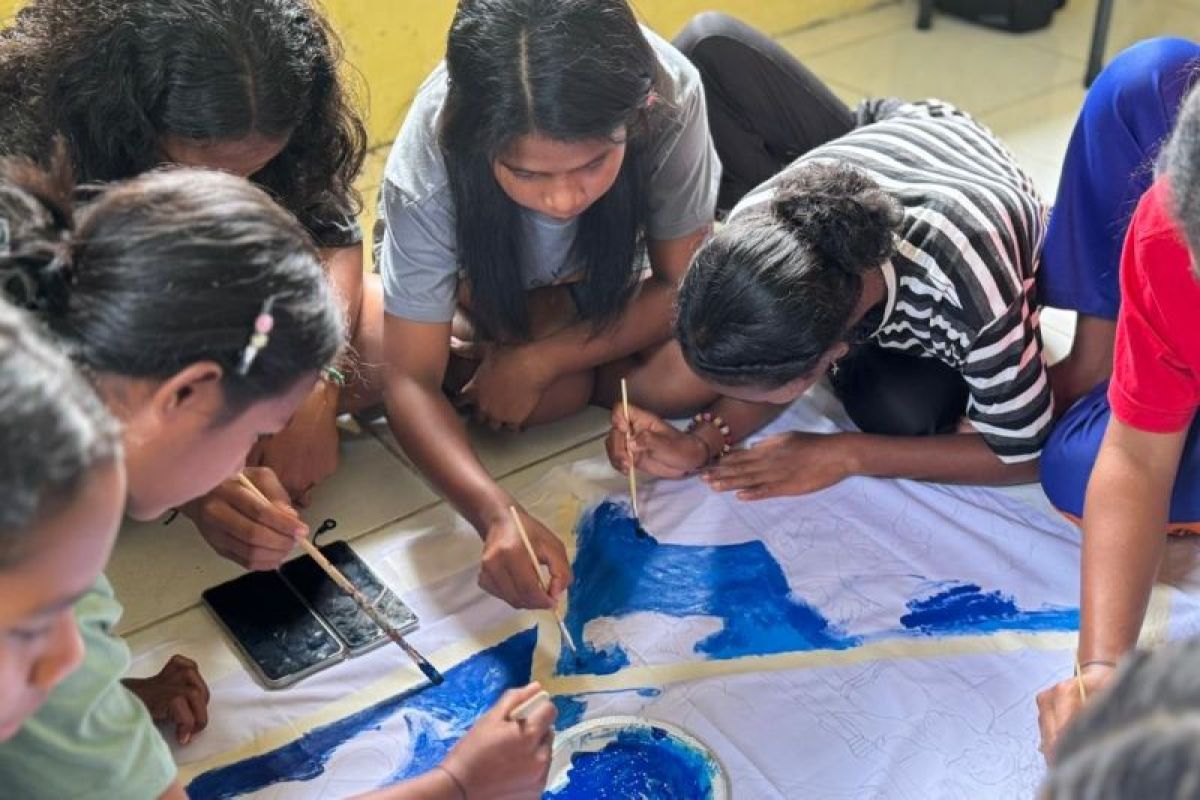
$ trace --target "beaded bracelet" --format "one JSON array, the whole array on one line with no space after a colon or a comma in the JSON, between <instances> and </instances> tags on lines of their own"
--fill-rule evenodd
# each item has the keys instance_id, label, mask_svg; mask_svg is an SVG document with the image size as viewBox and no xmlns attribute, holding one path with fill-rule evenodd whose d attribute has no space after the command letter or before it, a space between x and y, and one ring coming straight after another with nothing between
<instances>
[{"instance_id":1,"label":"beaded bracelet","mask_svg":"<svg viewBox=\"0 0 1200 800\"><path fill-rule=\"evenodd\" d=\"M710 457L709 462L719 460L731 451L733 442L729 426L721 417L710 412L703 412L695 416L687 428L687 433L693 433L702 425L708 424L716 428L722 437L722 447L715 457Z\"/></svg>"}]
</instances>

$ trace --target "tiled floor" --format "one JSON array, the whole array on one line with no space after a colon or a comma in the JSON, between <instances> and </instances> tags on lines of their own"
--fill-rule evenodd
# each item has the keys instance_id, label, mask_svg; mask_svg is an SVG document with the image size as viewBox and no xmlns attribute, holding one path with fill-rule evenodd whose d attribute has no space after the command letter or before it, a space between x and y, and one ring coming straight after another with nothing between
<instances>
[{"instance_id":1,"label":"tiled floor","mask_svg":"<svg viewBox=\"0 0 1200 800\"><path fill-rule=\"evenodd\" d=\"M870 11L817 25L780 37L780 41L849 103L866 96L940 97L967 109L1001 136L1036 180L1046 197L1053 200L1063 154L1085 92L1082 81L1097 4L1096 0L1070 0L1049 28L1029 34L1009 35L971 25L939 13L930 31L915 30L916 1L888 2ZM1160 34L1200 39L1200 0L1116 0L1107 49L1110 56L1138 40ZM1050 308L1042 318L1048 354L1054 361L1066 354L1074 329L1073 315Z\"/></svg>"},{"instance_id":2,"label":"tiled floor","mask_svg":"<svg viewBox=\"0 0 1200 800\"><path fill-rule=\"evenodd\" d=\"M916 0L904 0L781 36L781 41L851 104L866 95L939 96L973 112L1006 140L1049 197L1053 197L1061 158L1084 92L1081 85L1096 0L1070 0L1049 30L1016 36L981 29L939 14L931 31L915 31ZM195 536L188 530L141 528L120 540L111 574L129 611L123 629L136 631L197 604L199 588L216 582L231 570L206 548L180 545L177 536ZM322 513L342 518L338 534L350 538L391 526L399 536L407 518L435 500L425 485L410 474L407 464L376 442L360 439L346 441L345 468L318 499ZM594 411L532 437L479 437L489 466L515 484L527 483L557 460L598 454L607 415ZM1108 52L1112 53L1143 37L1165 33L1200 39L1200 0L1117 0ZM1074 323L1069 315L1051 311L1042 318L1051 357L1061 355L1069 345Z\"/></svg>"}]
</instances>

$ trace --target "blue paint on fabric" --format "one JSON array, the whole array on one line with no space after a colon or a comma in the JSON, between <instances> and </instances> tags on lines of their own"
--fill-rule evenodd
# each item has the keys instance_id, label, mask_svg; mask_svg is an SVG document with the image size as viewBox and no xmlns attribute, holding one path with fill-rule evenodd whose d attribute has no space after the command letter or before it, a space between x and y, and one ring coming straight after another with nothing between
<instances>
[{"instance_id":1,"label":"blue paint on fabric","mask_svg":"<svg viewBox=\"0 0 1200 800\"><path fill-rule=\"evenodd\" d=\"M587 709L587 701L579 699L581 695L561 695L553 697L553 701L558 713L555 723L556 730L562 731L580 722Z\"/></svg>"},{"instance_id":2,"label":"blue paint on fabric","mask_svg":"<svg viewBox=\"0 0 1200 800\"><path fill-rule=\"evenodd\" d=\"M580 722L588 709L588 699L600 695L608 695L623 694L632 691L642 698L655 698L662 695L662 689L651 687L644 687L634 690L619 689L613 690L604 690L554 696L553 701L558 711L555 727L560 732L569 728Z\"/></svg>"},{"instance_id":3,"label":"blue paint on fabric","mask_svg":"<svg viewBox=\"0 0 1200 800\"><path fill-rule=\"evenodd\" d=\"M597 648L584 641L583 628L590 620L652 611L676 618L715 617L723 622L721 629L697 643L694 650L713 659L731 659L743 656L824 649L846 649L859 643L839 630L813 608L795 597L782 570L761 540L718 546L665 545L650 535L639 535L637 523L625 506L606 500L583 516L578 526L574 582L571 587L566 623L580 647L578 653L562 652L558 667L561 674L610 674L629 664L628 656L619 645Z\"/></svg>"},{"instance_id":4,"label":"blue paint on fabric","mask_svg":"<svg viewBox=\"0 0 1200 800\"><path fill-rule=\"evenodd\" d=\"M912 600L907 603L908 613L899 618L901 623L907 630L930 636L989 633L1001 630L1020 631L1077 630L1079 623L1079 609L1050 606L1035 610L1021 610L1011 597L999 591L985 592L975 584L940 584L937 592L925 598Z\"/></svg>"},{"instance_id":5,"label":"blue paint on fabric","mask_svg":"<svg viewBox=\"0 0 1200 800\"><path fill-rule=\"evenodd\" d=\"M909 600L897 627L857 637L848 634L799 597L800 585L794 589L762 541L712 546L663 543L640 529L625 506L605 501L582 516L577 529L577 554L566 623L580 646L577 655L564 649L558 661L559 673L610 674L631 663L620 643L598 648L586 642L582 629L593 620L653 611L674 618L716 618L722 627L694 645L695 652L713 660L788 652L843 649L900 636L953 636L1004 631L1077 631L1079 609L1051 605L1026 611L1002 591L985 591L976 583L928 582L919 597ZM413 746L407 762L388 778L387 784L415 776L433 768L505 690L529 682L537 633L532 627L446 671L446 684L399 696L313 731L278 749L198 776L186 789L193 800L234 797L283 782L311 780L323 774L333 753L358 736L377 730L400 713ZM597 787L624 787L611 768L587 760L568 794L555 793L552 797L613 797ZM588 693L555 697L560 731L585 717ZM636 770L639 749L631 746L618 770ZM639 694L655 696L662 690L646 686Z\"/></svg>"},{"instance_id":6,"label":"blue paint on fabric","mask_svg":"<svg viewBox=\"0 0 1200 800\"><path fill-rule=\"evenodd\" d=\"M333 754L344 744L367 732L378 730L391 718L403 712L412 745L411 759L384 783L392 783L424 773L438 763L485 711L495 704L505 690L529 683L537 633L532 627L472 657L447 671L442 685L398 695L331 724L319 727L290 743L269 752L201 774L186 787L190 800L218 800L257 791L276 783L311 780L321 775Z\"/></svg>"},{"instance_id":7,"label":"blue paint on fabric","mask_svg":"<svg viewBox=\"0 0 1200 800\"><path fill-rule=\"evenodd\" d=\"M544 800L615 800L619 798L654 798L658 800L705 800L713 796L716 765L709 755L672 736L663 728L652 726L621 731L616 738L597 751L581 751L572 755L567 785L544 794Z\"/></svg>"}]
</instances>

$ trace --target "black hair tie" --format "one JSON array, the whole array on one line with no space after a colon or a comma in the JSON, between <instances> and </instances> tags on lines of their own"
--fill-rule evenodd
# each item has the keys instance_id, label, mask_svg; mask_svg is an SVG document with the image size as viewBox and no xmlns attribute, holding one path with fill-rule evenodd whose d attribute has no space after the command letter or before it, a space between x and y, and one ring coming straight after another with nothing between
<instances>
[{"instance_id":1,"label":"black hair tie","mask_svg":"<svg viewBox=\"0 0 1200 800\"><path fill-rule=\"evenodd\" d=\"M37 283L34 279L26 270L19 266L12 266L0 269L0 289L11 304L28 311L36 310L39 305L39 295Z\"/></svg>"},{"instance_id":2,"label":"black hair tie","mask_svg":"<svg viewBox=\"0 0 1200 800\"><path fill-rule=\"evenodd\" d=\"M317 527L312 536L312 540L314 544L318 543L317 539L323 534L333 530L337 527L337 521L331 518L327 518Z\"/></svg>"}]
</instances>

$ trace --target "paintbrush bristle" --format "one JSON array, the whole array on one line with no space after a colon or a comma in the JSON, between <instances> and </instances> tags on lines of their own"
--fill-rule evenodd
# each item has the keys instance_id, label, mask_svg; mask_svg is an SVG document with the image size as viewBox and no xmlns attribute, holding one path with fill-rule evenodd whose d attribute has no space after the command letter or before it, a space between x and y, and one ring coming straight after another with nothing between
<instances>
[{"instance_id":1,"label":"paintbrush bristle","mask_svg":"<svg viewBox=\"0 0 1200 800\"><path fill-rule=\"evenodd\" d=\"M426 661L417 664L422 672L435 687L444 684L444 677L433 665Z\"/></svg>"}]
</instances>

